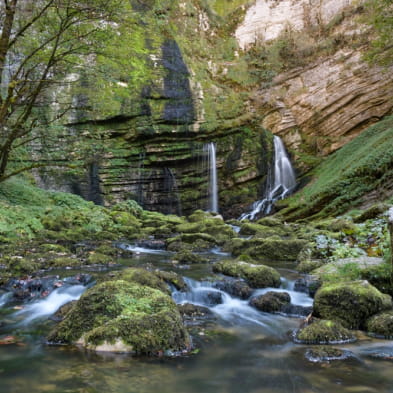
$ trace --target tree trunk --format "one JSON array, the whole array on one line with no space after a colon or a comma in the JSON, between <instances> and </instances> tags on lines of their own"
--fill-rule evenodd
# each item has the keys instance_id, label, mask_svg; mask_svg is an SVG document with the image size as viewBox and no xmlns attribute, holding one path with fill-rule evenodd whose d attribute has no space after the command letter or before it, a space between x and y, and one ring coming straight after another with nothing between
<instances>
[{"instance_id":1,"label":"tree trunk","mask_svg":"<svg viewBox=\"0 0 393 393\"><path fill-rule=\"evenodd\" d=\"M390 209L388 215L388 227L390 234L390 255L391 261L390 259L391 267L391 282L393 287L393 207L391 208Z\"/></svg>"}]
</instances>

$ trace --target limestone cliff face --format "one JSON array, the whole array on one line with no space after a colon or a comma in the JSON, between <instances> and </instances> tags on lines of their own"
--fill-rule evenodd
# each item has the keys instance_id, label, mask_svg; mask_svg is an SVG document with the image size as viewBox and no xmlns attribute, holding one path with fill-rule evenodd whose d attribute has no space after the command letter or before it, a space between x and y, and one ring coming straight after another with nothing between
<instances>
[{"instance_id":1,"label":"limestone cliff face","mask_svg":"<svg viewBox=\"0 0 393 393\"><path fill-rule=\"evenodd\" d=\"M377 67L370 67L361 60L361 52L352 50L342 50L328 58L319 60L305 68L296 69L278 76L274 79L272 87L258 90L255 95L255 104L260 112L264 114L263 125L276 134L280 135L293 150L301 149L301 144L306 143L313 146L316 153L325 155L337 149L352 139L368 126L392 111L393 105L392 95L393 87L393 67L387 70Z\"/></svg>"},{"instance_id":2,"label":"limestone cliff face","mask_svg":"<svg viewBox=\"0 0 393 393\"><path fill-rule=\"evenodd\" d=\"M197 208L207 209L208 173L203 145L215 141L217 148L218 183L220 211L227 217L236 217L263 194L268 168L272 161L272 132L281 136L295 159L295 166L300 169L310 167L310 158L331 153L360 133L364 128L393 110L393 68L386 70L366 64L361 55L367 47L368 33L357 19L362 7L350 0L258 0L251 3L246 0L206 2L199 0L180 2L150 0L148 7L135 0L134 8L145 30L144 37L147 55L145 74L150 76L140 87L127 86L130 97L113 107L118 109L103 117L99 110L79 114L70 126L74 130L99 130L105 137L105 146L86 159L86 171L58 176L41 172L43 185L77 192L94 201L109 204L129 198L135 199L148 209L172 213L188 213Z\"/></svg>"}]
</instances>

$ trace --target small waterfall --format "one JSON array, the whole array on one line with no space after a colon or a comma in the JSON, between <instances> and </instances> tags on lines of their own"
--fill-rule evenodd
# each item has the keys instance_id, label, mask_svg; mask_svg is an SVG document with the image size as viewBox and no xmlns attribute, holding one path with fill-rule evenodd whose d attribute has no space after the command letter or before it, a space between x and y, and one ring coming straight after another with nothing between
<instances>
[{"instance_id":1,"label":"small waterfall","mask_svg":"<svg viewBox=\"0 0 393 393\"><path fill-rule=\"evenodd\" d=\"M164 181L163 190L164 194L166 197L166 210L163 210L163 213L182 215L181 201L176 176L170 168L165 167L163 170Z\"/></svg>"},{"instance_id":2,"label":"small waterfall","mask_svg":"<svg viewBox=\"0 0 393 393\"><path fill-rule=\"evenodd\" d=\"M253 220L260 213L265 214L265 215L270 213L274 203L275 202L284 198L291 193L296 186L296 179L294 171L289 158L287 154L283 143L280 137L274 135L274 172L272 172L270 168L267 178L267 183L264 198L254 203L251 212L242 214L240 220L248 219Z\"/></svg>"},{"instance_id":3,"label":"small waterfall","mask_svg":"<svg viewBox=\"0 0 393 393\"><path fill-rule=\"evenodd\" d=\"M218 213L218 192L217 177L216 154L216 147L215 143L211 142L204 145L203 149L207 157L208 177L208 189L209 205L207 210L209 211Z\"/></svg>"}]
</instances>

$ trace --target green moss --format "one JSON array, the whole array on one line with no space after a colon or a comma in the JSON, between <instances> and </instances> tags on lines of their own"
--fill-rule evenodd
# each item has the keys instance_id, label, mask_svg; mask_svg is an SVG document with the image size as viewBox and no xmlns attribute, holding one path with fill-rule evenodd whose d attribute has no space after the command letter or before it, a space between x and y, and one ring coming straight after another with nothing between
<instances>
[{"instance_id":1,"label":"green moss","mask_svg":"<svg viewBox=\"0 0 393 393\"><path fill-rule=\"evenodd\" d=\"M353 140L334 153L321 163L312 173L313 181L292 197L285 201L290 205L280 212L287 219L298 219L306 217L318 218L342 213L361 203L363 196L372 191L384 188L393 175L393 117L389 116L364 131Z\"/></svg>"},{"instance_id":2,"label":"green moss","mask_svg":"<svg viewBox=\"0 0 393 393\"><path fill-rule=\"evenodd\" d=\"M182 350L189 347L189 338L183 326L180 315L174 302L169 296L158 290L121 280L115 280L102 283L85 292L75 306L67 314L65 318L50 334L48 339L53 342L74 343L79 340L85 347L92 349L117 348L117 350L130 351L137 354L153 354L167 350Z\"/></svg>"},{"instance_id":3,"label":"green moss","mask_svg":"<svg viewBox=\"0 0 393 393\"><path fill-rule=\"evenodd\" d=\"M317 292L315 296L314 307L314 311L315 315L327 319L339 321L348 328L355 329L364 327L367 319L373 315L381 311L392 307L392 301L390 296L382 293L366 281L355 281L353 282L342 282L323 285Z\"/></svg>"},{"instance_id":4,"label":"green moss","mask_svg":"<svg viewBox=\"0 0 393 393\"><path fill-rule=\"evenodd\" d=\"M219 273L234 277L244 278L252 288L278 287L281 285L280 276L276 270L270 267L262 265L255 265L241 261L223 260L216 263L213 267L213 271Z\"/></svg>"},{"instance_id":5,"label":"green moss","mask_svg":"<svg viewBox=\"0 0 393 393\"><path fill-rule=\"evenodd\" d=\"M295 336L295 340L303 344L335 344L340 343L351 342L356 341L356 336L349 330L343 327L339 322L328 320L318 320L307 326L301 329Z\"/></svg>"},{"instance_id":6,"label":"green moss","mask_svg":"<svg viewBox=\"0 0 393 393\"><path fill-rule=\"evenodd\" d=\"M367 331L370 335L382 338L389 339L393 339L393 311L388 311L386 312L380 313L372 317L367 321L366 326Z\"/></svg>"}]
</instances>

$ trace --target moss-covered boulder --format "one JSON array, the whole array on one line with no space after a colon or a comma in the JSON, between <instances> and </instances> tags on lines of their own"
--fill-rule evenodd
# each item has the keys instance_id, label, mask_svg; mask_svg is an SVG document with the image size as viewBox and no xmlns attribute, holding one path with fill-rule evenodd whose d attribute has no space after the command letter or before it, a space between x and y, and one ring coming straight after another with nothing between
<instances>
[{"instance_id":1,"label":"moss-covered boulder","mask_svg":"<svg viewBox=\"0 0 393 393\"><path fill-rule=\"evenodd\" d=\"M296 269L301 273L309 273L316 269L317 269L323 265L324 265L324 262L322 260L318 259L304 259L297 265Z\"/></svg>"},{"instance_id":2,"label":"moss-covered boulder","mask_svg":"<svg viewBox=\"0 0 393 393\"><path fill-rule=\"evenodd\" d=\"M147 286L151 288L159 290L165 293L170 294L169 288L163 278L156 274L145 269L141 268L129 268L115 273L113 277L114 280L123 280L129 282L133 282L143 286Z\"/></svg>"},{"instance_id":3,"label":"moss-covered boulder","mask_svg":"<svg viewBox=\"0 0 393 393\"><path fill-rule=\"evenodd\" d=\"M368 334L381 338L389 339L393 339L393 310L391 310L386 312L380 313L370 318L366 323L366 329Z\"/></svg>"},{"instance_id":4,"label":"moss-covered boulder","mask_svg":"<svg viewBox=\"0 0 393 393\"><path fill-rule=\"evenodd\" d=\"M356 281L352 282L342 282L323 285L317 292L315 296L314 307L314 311L315 315L325 319L340 321L346 327L352 329L363 328L368 318L377 313L392 307L392 300L390 296L382 293L366 281Z\"/></svg>"},{"instance_id":5,"label":"moss-covered boulder","mask_svg":"<svg viewBox=\"0 0 393 393\"><path fill-rule=\"evenodd\" d=\"M296 261L300 251L309 243L305 240L301 239L287 239L283 240L277 236L264 239L254 238L249 240L241 239L234 239L231 249L233 255L238 256L245 253L248 254L256 259L263 261Z\"/></svg>"},{"instance_id":6,"label":"moss-covered boulder","mask_svg":"<svg viewBox=\"0 0 393 393\"><path fill-rule=\"evenodd\" d=\"M291 299L289 294L285 292L276 292L270 291L265 294L258 296L252 298L249 302L251 306L255 307L259 310L265 312L272 313L277 312L281 312L286 306L290 304Z\"/></svg>"},{"instance_id":7,"label":"moss-covered boulder","mask_svg":"<svg viewBox=\"0 0 393 393\"><path fill-rule=\"evenodd\" d=\"M318 320L296 332L294 336L296 342L304 344L335 344L352 342L356 341L356 336L349 330L342 326L339 322L335 321L327 320Z\"/></svg>"},{"instance_id":8,"label":"moss-covered boulder","mask_svg":"<svg viewBox=\"0 0 393 393\"><path fill-rule=\"evenodd\" d=\"M115 280L99 284L85 292L74 307L68 312L64 320L58 324L48 336L48 341L58 343L79 344L86 348L98 351L123 352L128 352L136 354L155 354L167 350L176 351L189 349L190 339L183 325L182 320L176 305L172 299L161 291L122 280Z\"/></svg>"},{"instance_id":9,"label":"moss-covered boulder","mask_svg":"<svg viewBox=\"0 0 393 393\"><path fill-rule=\"evenodd\" d=\"M213 271L219 273L233 277L239 277L245 279L250 286L254 288L277 287L281 286L280 275L274 268L262 265L257 265L241 261L223 260L216 263L213 267Z\"/></svg>"},{"instance_id":10,"label":"moss-covered boulder","mask_svg":"<svg viewBox=\"0 0 393 393\"><path fill-rule=\"evenodd\" d=\"M173 286L174 287L178 290L183 291L187 291L188 287L182 276L174 272L170 271L155 270L154 273L155 275L163 280L168 284Z\"/></svg>"},{"instance_id":11,"label":"moss-covered boulder","mask_svg":"<svg viewBox=\"0 0 393 393\"><path fill-rule=\"evenodd\" d=\"M205 257L201 255L186 249L179 252L174 255L173 260L178 262L182 264L188 264L203 263L207 263L209 260Z\"/></svg>"},{"instance_id":12,"label":"moss-covered boulder","mask_svg":"<svg viewBox=\"0 0 393 393\"><path fill-rule=\"evenodd\" d=\"M285 232L279 227L273 227L265 226L254 223L245 223L241 225L240 231L240 235L251 235L255 236L259 238L266 238L277 235L277 236L281 236L285 235Z\"/></svg>"}]
</instances>

